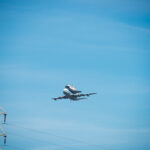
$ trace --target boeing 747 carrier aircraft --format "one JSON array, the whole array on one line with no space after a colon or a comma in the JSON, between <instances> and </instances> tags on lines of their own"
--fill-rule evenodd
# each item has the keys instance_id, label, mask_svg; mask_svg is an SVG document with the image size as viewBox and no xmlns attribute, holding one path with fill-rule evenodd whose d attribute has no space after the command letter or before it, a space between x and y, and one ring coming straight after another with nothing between
<instances>
[{"instance_id":1,"label":"boeing 747 carrier aircraft","mask_svg":"<svg viewBox=\"0 0 150 150\"><path fill-rule=\"evenodd\" d=\"M84 94L80 93L83 91L76 90L75 87L74 87L70 85L66 85L63 91L64 96L53 98L53 100L64 99L69 99L75 101L85 99L87 99L88 96L96 94L97 93L90 93Z\"/></svg>"}]
</instances>

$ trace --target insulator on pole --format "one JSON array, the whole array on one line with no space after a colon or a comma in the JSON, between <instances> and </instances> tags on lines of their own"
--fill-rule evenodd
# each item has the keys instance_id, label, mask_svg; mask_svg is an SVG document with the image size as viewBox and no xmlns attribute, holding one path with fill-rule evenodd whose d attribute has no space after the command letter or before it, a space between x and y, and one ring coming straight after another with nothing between
<instances>
[{"instance_id":1,"label":"insulator on pole","mask_svg":"<svg viewBox=\"0 0 150 150\"><path fill-rule=\"evenodd\" d=\"M5 112L4 114L4 125L6 122L6 118L7 114Z\"/></svg>"},{"instance_id":2,"label":"insulator on pole","mask_svg":"<svg viewBox=\"0 0 150 150\"><path fill-rule=\"evenodd\" d=\"M4 135L4 145L6 145L6 137L8 136Z\"/></svg>"}]
</instances>

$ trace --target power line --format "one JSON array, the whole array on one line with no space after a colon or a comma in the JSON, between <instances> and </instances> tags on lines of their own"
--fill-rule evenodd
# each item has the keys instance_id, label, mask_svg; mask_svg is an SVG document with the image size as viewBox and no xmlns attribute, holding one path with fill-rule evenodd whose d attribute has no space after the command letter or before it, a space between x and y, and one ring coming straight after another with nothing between
<instances>
[{"instance_id":1,"label":"power line","mask_svg":"<svg viewBox=\"0 0 150 150\"><path fill-rule=\"evenodd\" d=\"M43 131L30 128L21 126L13 123L11 123L7 125L10 125L22 128L26 130L28 130L38 133L44 134L58 138L69 140L71 140L75 142L78 142L83 143L83 141L82 141L68 137L58 135L48 132ZM87 144L86 142L85 144Z\"/></svg>"},{"instance_id":2,"label":"power line","mask_svg":"<svg viewBox=\"0 0 150 150\"><path fill-rule=\"evenodd\" d=\"M71 149L71 147L67 145L67 146L61 143L62 144L58 143L55 143L51 141L48 141L44 139L41 140L41 139L37 139L36 137L36 139L32 137L28 137L30 140L30 142L33 141L31 142L35 141L39 141L40 140L40 142L44 142L46 144L55 146L66 149ZM22 139L26 139L28 138L22 135L19 135L14 133L8 132L8 135L12 135L14 138L14 136L18 137ZM13 124L14 127L15 125L18 129L18 127L22 128L26 130L33 131L39 133L42 133L40 132L41 131L37 132L37 130L32 129L34 130L31 129L16 125ZM8 124L6 125L12 126L12 124ZM46 134L49 135L50 137L50 134Z\"/></svg>"},{"instance_id":3,"label":"power line","mask_svg":"<svg viewBox=\"0 0 150 150\"><path fill-rule=\"evenodd\" d=\"M83 144L84 145L90 146L88 145L93 146L99 148L105 149L108 150L113 150L109 148L101 145L97 144L88 143L84 141L72 138L64 136L58 135L52 133L39 130L33 129L26 127L21 126L13 123L7 125L10 125L14 126L27 130L32 131L38 133L44 134L50 136L59 138L71 141Z\"/></svg>"},{"instance_id":4,"label":"power line","mask_svg":"<svg viewBox=\"0 0 150 150\"><path fill-rule=\"evenodd\" d=\"M11 145L0 145L2 146L6 146L4 147L8 148L6 147L13 148L12 150L26 150L17 146Z\"/></svg>"},{"instance_id":5,"label":"power line","mask_svg":"<svg viewBox=\"0 0 150 150\"><path fill-rule=\"evenodd\" d=\"M64 144L60 144L56 143L58 144L52 142L46 141L47 140L36 139L32 137L28 137L29 140L32 141L39 141L40 140L41 143L41 141L44 142L46 144L50 145L50 144L54 146L60 146L62 149L62 147L65 148L71 148L63 145ZM9 132L9 135L12 135L14 137L15 136L20 138L18 139L22 138L20 139L27 139L27 137L22 136L24 135L19 135L12 133Z\"/></svg>"}]
</instances>

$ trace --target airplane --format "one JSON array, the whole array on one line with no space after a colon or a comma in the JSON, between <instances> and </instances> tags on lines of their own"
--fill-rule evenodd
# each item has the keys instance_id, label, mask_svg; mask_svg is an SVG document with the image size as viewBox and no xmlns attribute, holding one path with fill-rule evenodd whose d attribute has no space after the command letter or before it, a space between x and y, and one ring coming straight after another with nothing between
<instances>
[{"instance_id":1,"label":"airplane","mask_svg":"<svg viewBox=\"0 0 150 150\"><path fill-rule=\"evenodd\" d=\"M86 99L87 99L88 96L96 94L97 93L92 93L82 94L78 94L82 92L77 90L72 86L68 85L66 85L63 91L64 96L56 97L57 98L52 98L53 100L64 99L69 99L75 101Z\"/></svg>"}]
</instances>

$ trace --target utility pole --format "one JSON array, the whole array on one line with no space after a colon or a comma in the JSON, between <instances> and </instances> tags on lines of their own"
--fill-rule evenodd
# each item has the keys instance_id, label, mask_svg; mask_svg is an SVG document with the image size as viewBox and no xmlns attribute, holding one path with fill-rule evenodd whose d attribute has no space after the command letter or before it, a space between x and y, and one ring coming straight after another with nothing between
<instances>
[{"instance_id":1,"label":"utility pole","mask_svg":"<svg viewBox=\"0 0 150 150\"><path fill-rule=\"evenodd\" d=\"M0 108L0 115L4 115L4 125L6 122L6 118L7 114L1 106Z\"/></svg>"},{"instance_id":2,"label":"utility pole","mask_svg":"<svg viewBox=\"0 0 150 150\"><path fill-rule=\"evenodd\" d=\"M0 123L0 137L3 136L4 138L4 146L6 143L6 138L7 136L3 128L2 127L1 120ZM1 106L0 109L0 115L3 115L4 119L4 125L6 122L6 118L7 114ZM2 150L1 146L0 149L1 150Z\"/></svg>"}]
</instances>

